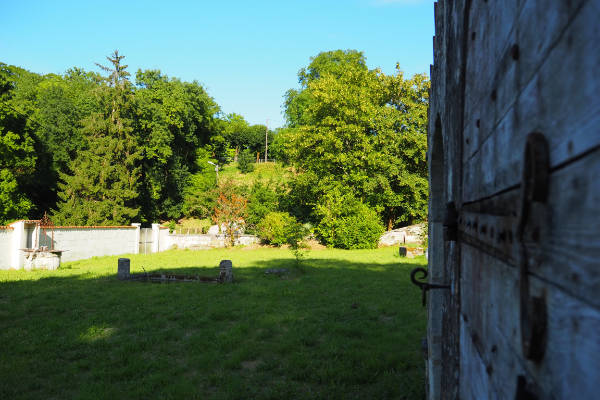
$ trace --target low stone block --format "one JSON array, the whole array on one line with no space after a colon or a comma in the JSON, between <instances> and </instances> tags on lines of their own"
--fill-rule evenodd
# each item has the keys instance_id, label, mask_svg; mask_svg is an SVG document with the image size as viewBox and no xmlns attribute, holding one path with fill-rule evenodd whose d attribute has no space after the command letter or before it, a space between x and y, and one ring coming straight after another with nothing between
<instances>
[{"instance_id":1,"label":"low stone block","mask_svg":"<svg viewBox=\"0 0 600 400\"><path fill-rule=\"evenodd\" d=\"M218 281L221 283L229 283L233 282L232 260L223 260L220 262L219 269L219 276Z\"/></svg>"},{"instance_id":2,"label":"low stone block","mask_svg":"<svg viewBox=\"0 0 600 400\"><path fill-rule=\"evenodd\" d=\"M126 258L119 258L118 261L118 274L117 272L118 279L124 280L130 278L130 259Z\"/></svg>"}]
</instances>

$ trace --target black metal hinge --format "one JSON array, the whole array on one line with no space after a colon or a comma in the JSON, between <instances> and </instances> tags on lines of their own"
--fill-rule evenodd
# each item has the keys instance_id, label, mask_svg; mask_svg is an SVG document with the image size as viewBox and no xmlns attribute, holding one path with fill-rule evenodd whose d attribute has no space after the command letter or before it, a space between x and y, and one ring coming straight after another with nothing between
<instances>
[{"instance_id":1,"label":"black metal hinge","mask_svg":"<svg viewBox=\"0 0 600 400\"><path fill-rule=\"evenodd\" d=\"M441 284L429 283L425 281L421 281L417 280L417 274L421 273L422 276L418 279L427 279L428 273L426 269L421 267L417 267L411 271L410 277L413 284L414 284L420 288L422 292L422 305L425 306L426 304L426 292L432 289L449 289L450 285L445 284Z\"/></svg>"}]
</instances>

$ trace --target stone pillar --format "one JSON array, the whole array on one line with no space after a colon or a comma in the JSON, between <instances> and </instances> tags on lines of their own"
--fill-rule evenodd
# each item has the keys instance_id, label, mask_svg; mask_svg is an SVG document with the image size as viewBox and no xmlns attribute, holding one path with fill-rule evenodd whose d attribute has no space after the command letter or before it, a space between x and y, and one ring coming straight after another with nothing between
<instances>
[{"instance_id":1,"label":"stone pillar","mask_svg":"<svg viewBox=\"0 0 600 400\"><path fill-rule=\"evenodd\" d=\"M19 269L23 267L24 257L20 249L24 248L26 239L25 234L23 221L18 221L9 225L13 228L12 238L10 267L15 269Z\"/></svg>"},{"instance_id":2,"label":"stone pillar","mask_svg":"<svg viewBox=\"0 0 600 400\"><path fill-rule=\"evenodd\" d=\"M151 253L155 253L159 252L160 225L160 224L156 223L152 223L152 240Z\"/></svg>"},{"instance_id":3,"label":"stone pillar","mask_svg":"<svg viewBox=\"0 0 600 400\"><path fill-rule=\"evenodd\" d=\"M231 260L223 260L220 262L219 269L219 277L218 279L220 283L229 283L233 282L233 277L232 264Z\"/></svg>"},{"instance_id":4,"label":"stone pillar","mask_svg":"<svg viewBox=\"0 0 600 400\"><path fill-rule=\"evenodd\" d=\"M132 223L131 225L135 227L136 227L135 236L134 251L133 249L132 254L139 254L139 248L141 227L141 223Z\"/></svg>"},{"instance_id":5,"label":"stone pillar","mask_svg":"<svg viewBox=\"0 0 600 400\"><path fill-rule=\"evenodd\" d=\"M118 270L117 275L119 280L125 280L129 278L130 276L130 259L126 258L119 258L118 261Z\"/></svg>"}]
</instances>

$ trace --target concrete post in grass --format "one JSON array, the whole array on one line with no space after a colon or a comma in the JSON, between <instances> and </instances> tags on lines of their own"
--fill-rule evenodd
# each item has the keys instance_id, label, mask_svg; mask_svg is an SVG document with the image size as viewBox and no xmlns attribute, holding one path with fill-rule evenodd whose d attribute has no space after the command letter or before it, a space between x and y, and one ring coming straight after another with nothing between
<instances>
[{"instance_id":1,"label":"concrete post in grass","mask_svg":"<svg viewBox=\"0 0 600 400\"><path fill-rule=\"evenodd\" d=\"M123 280L127 280L130 276L130 259L126 258L119 258L118 261L118 279Z\"/></svg>"},{"instance_id":2,"label":"concrete post in grass","mask_svg":"<svg viewBox=\"0 0 600 400\"><path fill-rule=\"evenodd\" d=\"M223 260L220 262L219 269L219 276L218 281L221 283L229 283L233 282L232 260Z\"/></svg>"},{"instance_id":3,"label":"concrete post in grass","mask_svg":"<svg viewBox=\"0 0 600 400\"><path fill-rule=\"evenodd\" d=\"M402 257L407 257L407 248L402 246L400 247L399 248L399 256Z\"/></svg>"}]
</instances>

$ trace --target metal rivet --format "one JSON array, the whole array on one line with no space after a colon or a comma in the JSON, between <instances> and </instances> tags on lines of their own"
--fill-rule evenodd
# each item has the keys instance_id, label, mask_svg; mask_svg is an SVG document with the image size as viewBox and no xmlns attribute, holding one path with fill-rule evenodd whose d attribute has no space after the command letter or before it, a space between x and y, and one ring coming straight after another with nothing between
<instances>
[{"instance_id":1,"label":"metal rivet","mask_svg":"<svg viewBox=\"0 0 600 400\"><path fill-rule=\"evenodd\" d=\"M511 55L513 59L514 60L518 60L520 55L519 46L516 44L514 44L511 49Z\"/></svg>"}]
</instances>

